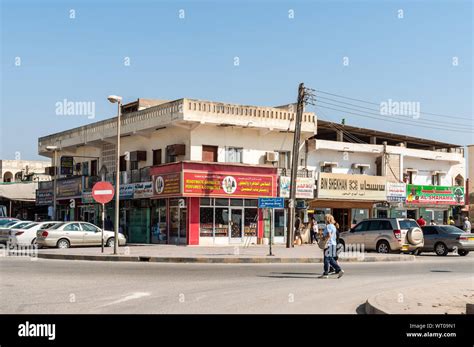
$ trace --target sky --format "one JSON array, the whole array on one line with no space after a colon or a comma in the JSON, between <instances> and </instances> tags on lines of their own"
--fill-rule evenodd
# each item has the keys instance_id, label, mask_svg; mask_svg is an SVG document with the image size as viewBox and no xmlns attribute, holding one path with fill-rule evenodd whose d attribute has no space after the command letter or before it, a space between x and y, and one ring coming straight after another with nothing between
<instances>
[{"instance_id":1,"label":"sky","mask_svg":"<svg viewBox=\"0 0 474 347\"><path fill-rule=\"evenodd\" d=\"M299 83L316 90L316 107L308 104L307 111L313 111L322 119L340 122L344 117L346 124L426 138L462 145L473 144L473 1L450 0L418 1L389 1L377 0L355 1L133 1L124 0L50 1L1 0L1 68L0 159L41 159L37 152L38 137L112 117L117 109L106 100L109 94L121 95L126 103L140 98L175 99L186 97L217 101L267 106L280 105L295 102ZM414 108L408 113L373 115L373 110L389 103L409 102ZM64 101L86 103L96 112L76 112L72 115L60 109ZM369 104L334 97L323 92L374 102ZM331 103L349 108L336 111ZM356 108L348 104L362 105L368 109ZM342 104L324 97L348 103Z\"/></svg>"}]
</instances>

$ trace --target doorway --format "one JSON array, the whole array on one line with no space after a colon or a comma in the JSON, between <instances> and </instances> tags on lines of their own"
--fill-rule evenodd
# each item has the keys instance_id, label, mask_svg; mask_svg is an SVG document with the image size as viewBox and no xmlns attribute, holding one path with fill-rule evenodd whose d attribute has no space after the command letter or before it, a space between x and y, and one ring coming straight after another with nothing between
<instances>
[{"instance_id":1,"label":"doorway","mask_svg":"<svg viewBox=\"0 0 474 347\"><path fill-rule=\"evenodd\" d=\"M231 208L230 211L229 227L230 227L229 233L230 235L230 243L240 243L242 242L243 234L243 209L241 208Z\"/></svg>"},{"instance_id":2,"label":"doorway","mask_svg":"<svg viewBox=\"0 0 474 347\"><path fill-rule=\"evenodd\" d=\"M341 231L345 231L349 229L350 229L351 223L350 225L349 214L349 209L333 209L333 215L335 220L339 225L339 230Z\"/></svg>"},{"instance_id":3,"label":"doorway","mask_svg":"<svg viewBox=\"0 0 474 347\"><path fill-rule=\"evenodd\" d=\"M410 219L415 219L416 221L417 217L417 210L415 209L408 209L407 212L407 218Z\"/></svg>"}]
</instances>

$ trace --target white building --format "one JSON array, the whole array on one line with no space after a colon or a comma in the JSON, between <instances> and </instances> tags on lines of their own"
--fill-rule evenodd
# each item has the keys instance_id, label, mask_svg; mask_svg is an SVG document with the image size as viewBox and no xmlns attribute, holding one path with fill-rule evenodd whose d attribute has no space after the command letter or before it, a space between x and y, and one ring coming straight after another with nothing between
<instances>
[{"instance_id":1,"label":"white building","mask_svg":"<svg viewBox=\"0 0 474 347\"><path fill-rule=\"evenodd\" d=\"M33 181L47 181L52 178L50 176L45 174L45 169L51 165L51 161L27 160L0 160L0 182L17 182L26 180Z\"/></svg>"}]
</instances>

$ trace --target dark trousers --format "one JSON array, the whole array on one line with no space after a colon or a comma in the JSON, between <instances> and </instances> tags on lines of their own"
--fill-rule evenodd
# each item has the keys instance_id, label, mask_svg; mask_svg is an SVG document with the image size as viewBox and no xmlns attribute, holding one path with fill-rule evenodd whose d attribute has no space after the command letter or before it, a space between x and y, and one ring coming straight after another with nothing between
<instances>
[{"instance_id":1,"label":"dark trousers","mask_svg":"<svg viewBox=\"0 0 474 347\"><path fill-rule=\"evenodd\" d=\"M335 259L337 255L336 248L337 247L332 245L330 246L324 250L324 275L328 274L329 269L330 265L336 272L337 273L341 271L340 267L337 263Z\"/></svg>"}]
</instances>

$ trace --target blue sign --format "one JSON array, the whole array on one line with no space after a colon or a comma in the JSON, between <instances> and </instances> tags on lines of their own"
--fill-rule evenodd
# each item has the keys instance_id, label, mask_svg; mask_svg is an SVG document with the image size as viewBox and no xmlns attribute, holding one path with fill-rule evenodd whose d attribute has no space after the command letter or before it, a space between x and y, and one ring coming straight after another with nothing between
<instances>
[{"instance_id":1,"label":"blue sign","mask_svg":"<svg viewBox=\"0 0 474 347\"><path fill-rule=\"evenodd\" d=\"M284 198L277 197L279 198L258 198L258 207L261 208L284 208Z\"/></svg>"}]
</instances>

